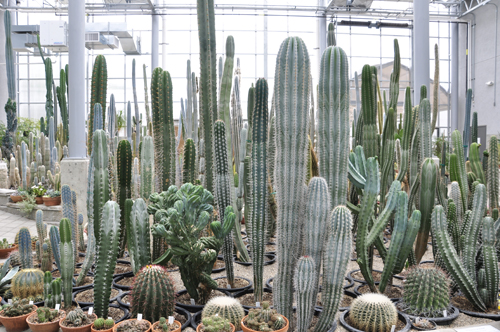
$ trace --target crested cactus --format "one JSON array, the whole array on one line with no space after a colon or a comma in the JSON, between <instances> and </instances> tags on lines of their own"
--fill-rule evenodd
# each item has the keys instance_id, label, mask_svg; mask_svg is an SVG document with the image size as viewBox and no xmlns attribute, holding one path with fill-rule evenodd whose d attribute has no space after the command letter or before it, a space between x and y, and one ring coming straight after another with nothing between
<instances>
[{"instance_id":1,"label":"crested cactus","mask_svg":"<svg viewBox=\"0 0 500 332\"><path fill-rule=\"evenodd\" d=\"M96 129L94 126L94 108L97 103L101 104L102 114L102 123L104 123L106 119L105 112L106 108L107 86L107 69L106 60L103 55L98 55L95 60L92 74L91 93L90 112L88 124L89 129L88 132L88 145L87 147L89 155L92 155L93 147L93 135Z\"/></svg>"},{"instance_id":2,"label":"crested cactus","mask_svg":"<svg viewBox=\"0 0 500 332\"><path fill-rule=\"evenodd\" d=\"M348 72L348 63L347 56L341 47L328 47L324 52L322 56L319 84L318 103L318 142L319 146L318 150L320 159L320 176L324 177L328 184L333 207L346 204L346 197L348 182L346 177L347 173L349 149L349 95Z\"/></svg>"},{"instance_id":3,"label":"crested cactus","mask_svg":"<svg viewBox=\"0 0 500 332\"><path fill-rule=\"evenodd\" d=\"M149 215L147 211L147 206L145 202L142 198L138 198L134 203L131 199L126 199L124 214L128 214L131 216L126 218L127 238L127 244L131 258L131 264L135 275L142 267L150 263L151 259L150 252L150 238Z\"/></svg>"},{"instance_id":4,"label":"crested cactus","mask_svg":"<svg viewBox=\"0 0 500 332\"><path fill-rule=\"evenodd\" d=\"M202 313L202 318L209 317L217 315L227 320L234 325L236 330L240 330L241 328L240 324L245 314L244 310L240 302L236 299L226 296L219 296L211 299L204 307Z\"/></svg>"},{"instance_id":5,"label":"crested cactus","mask_svg":"<svg viewBox=\"0 0 500 332\"><path fill-rule=\"evenodd\" d=\"M185 143L184 147L183 168L183 175L182 177L183 183L194 183L195 179L196 169L195 171L196 161L196 155L195 144L192 138L188 138Z\"/></svg>"},{"instance_id":6,"label":"crested cactus","mask_svg":"<svg viewBox=\"0 0 500 332\"><path fill-rule=\"evenodd\" d=\"M389 298L381 294L364 294L352 301L349 317L351 324L357 329L368 332L390 332L393 325L397 325L398 317L396 308Z\"/></svg>"},{"instance_id":7,"label":"crested cactus","mask_svg":"<svg viewBox=\"0 0 500 332\"><path fill-rule=\"evenodd\" d=\"M60 222L60 226L59 226L61 238L60 246L61 266L60 274L61 274L62 285L64 297L64 308L70 308L72 304L73 273L75 264L75 259L73 255L73 248L75 245L72 239L72 233L70 220L64 217Z\"/></svg>"},{"instance_id":8,"label":"crested cactus","mask_svg":"<svg viewBox=\"0 0 500 332\"><path fill-rule=\"evenodd\" d=\"M131 295L131 316L136 317L138 313L142 313L144 319L151 321L157 321L162 317L172 316L174 312L174 287L167 270L163 267L156 265L146 265L137 274L133 281Z\"/></svg>"},{"instance_id":9,"label":"crested cactus","mask_svg":"<svg viewBox=\"0 0 500 332\"><path fill-rule=\"evenodd\" d=\"M109 159L108 152L108 142L106 133L102 130L95 130L93 137L93 148L91 165L89 165L89 172L91 172L91 178L93 178L92 185L93 190L89 192L89 196L92 196L92 206L91 208L97 247L100 243L100 227L103 207L110 198L110 184L108 168Z\"/></svg>"},{"instance_id":10,"label":"crested cactus","mask_svg":"<svg viewBox=\"0 0 500 332\"><path fill-rule=\"evenodd\" d=\"M316 291L317 289L316 284L317 276L315 260L308 256L304 256L299 258L294 275L294 284L297 307L297 332L304 332L308 331L309 325L312 319L312 317L316 300Z\"/></svg>"},{"instance_id":11,"label":"crested cactus","mask_svg":"<svg viewBox=\"0 0 500 332\"><path fill-rule=\"evenodd\" d=\"M140 168L141 172L140 195L145 201L149 201L149 197L154 191L155 186L154 183L154 167L155 163L154 156L154 147L153 140L151 136L145 136L142 143L141 153L140 160L141 166Z\"/></svg>"},{"instance_id":12,"label":"crested cactus","mask_svg":"<svg viewBox=\"0 0 500 332\"><path fill-rule=\"evenodd\" d=\"M121 140L118 146L117 159L117 163L118 185L119 183L118 192L118 203L121 211L124 211L125 207L125 203L126 199L131 198L131 187L132 165L132 151L130 142L126 140ZM125 213L120 214L120 253L124 250L126 243Z\"/></svg>"},{"instance_id":13,"label":"crested cactus","mask_svg":"<svg viewBox=\"0 0 500 332\"><path fill-rule=\"evenodd\" d=\"M491 136L489 143L489 154L487 172L487 186L489 198L489 208L492 209L499 208L499 197L500 193L499 188L499 169L498 165L499 161L498 146L498 141L496 136Z\"/></svg>"},{"instance_id":14,"label":"crested cactus","mask_svg":"<svg viewBox=\"0 0 500 332\"><path fill-rule=\"evenodd\" d=\"M108 307L111 290L112 278L116 264L116 259L119 249L120 223L120 209L117 203L109 200L104 206L102 212L102 220L99 231L101 241L98 247L96 262L96 269L94 281L94 300L95 312L98 317L108 317Z\"/></svg>"},{"instance_id":15,"label":"crested cactus","mask_svg":"<svg viewBox=\"0 0 500 332\"><path fill-rule=\"evenodd\" d=\"M20 229L18 239L19 251L21 262L21 269L29 269L33 268L32 246L32 242L30 233L28 228L24 227Z\"/></svg>"},{"instance_id":16,"label":"crested cactus","mask_svg":"<svg viewBox=\"0 0 500 332\"><path fill-rule=\"evenodd\" d=\"M275 189L277 193L278 217L278 271L273 294L274 304L277 310L286 317L292 317L292 308L293 296L291 292L293 271L300 249L299 243L300 235L297 229L297 217L303 214L304 185L306 178L307 159L309 148L307 133L309 124L310 68L309 56L304 42L298 37L289 37L282 42L277 58L275 74L275 83L276 133L280 133L276 138L275 181ZM294 114L293 118L290 114Z\"/></svg>"},{"instance_id":17,"label":"crested cactus","mask_svg":"<svg viewBox=\"0 0 500 332\"><path fill-rule=\"evenodd\" d=\"M29 268L24 268L14 275L11 281L11 287L12 295L21 299L25 299L31 297L43 296L44 284L44 274L41 270L37 269Z\"/></svg>"}]
</instances>

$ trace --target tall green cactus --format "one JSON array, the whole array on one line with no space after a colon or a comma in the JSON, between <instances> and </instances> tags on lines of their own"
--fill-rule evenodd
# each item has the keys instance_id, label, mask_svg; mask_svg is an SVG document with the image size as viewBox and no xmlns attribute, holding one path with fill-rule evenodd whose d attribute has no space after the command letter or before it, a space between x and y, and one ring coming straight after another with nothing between
<instances>
[{"instance_id":1,"label":"tall green cactus","mask_svg":"<svg viewBox=\"0 0 500 332\"><path fill-rule=\"evenodd\" d=\"M102 209L105 204L110 198L110 184L108 168L109 161L108 150L108 141L106 133L102 130L96 130L93 136L93 147L92 158L93 186L93 191L89 194L93 196L92 203L94 229L96 241L96 245L100 246L100 225L102 217Z\"/></svg>"},{"instance_id":2,"label":"tall green cactus","mask_svg":"<svg viewBox=\"0 0 500 332\"><path fill-rule=\"evenodd\" d=\"M465 168L464 145L462 140L462 136L458 130L454 130L451 135L454 152L457 156L457 176L456 181L458 182L460 189L462 204L462 208L464 212L467 207L468 195L467 180L467 176Z\"/></svg>"},{"instance_id":3,"label":"tall green cactus","mask_svg":"<svg viewBox=\"0 0 500 332\"><path fill-rule=\"evenodd\" d=\"M229 35L226 41L226 57L224 65L224 69L220 89L220 95L218 109L218 119L223 120L225 124L228 164L229 169L232 171L232 161L233 157L232 146L231 127L230 104L234 63L235 44L233 36ZM234 181L231 180L232 187L234 187Z\"/></svg>"},{"instance_id":4,"label":"tall green cactus","mask_svg":"<svg viewBox=\"0 0 500 332\"><path fill-rule=\"evenodd\" d=\"M282 42L276 61L275 78L276 138L275 181L275 189L277 193L278 217L278 271L273 294L275 309L286 317L292 317L292 278L295 265L300 249L299 243L300 235L297 226L297 217L303 214L304 185L305 185L308 154L309 150L308 135L310 84L310 62L308 52L304 42L298 37L289 37Z\"/></svg>"},{"instance_id":5,"label":"tall green cactus","mask_svg":"<svg viewBox=\"0 0 500 332\"><path fill-rule=\"evenodd\" d=\"M118 202L121 211L125 211L125 203L126 199L131 198L131 187L132 165L132 151L130 142L127 140L123 140L119 142L117 156L117 165L118 181L119 185L118 190ZM126 241L125 212L120 215L120 252L124 252Z\"/></svg>"},{"instance_id":6,"label":"tall green cactus","mask_svg":"<svg viewBox=\"0 0 500 332\"><path fill-rule=\"evenodd\" d=\"M62 282L64 298L64 308L70 308L72 304L73 273L75 264L75 259L73 255L73 248L75 244L72 240L72 233L70 219L64 218L60 221L60 225L59 227L61 236L60 241L61 270L60 270Z\"/></svg>"},{"instance_id":7,"label":"tall green cactus","mask_svg":"<svg viewBox=\"0 0 500 332\"><path fill-rule=\"evenodd\" d=\"M55 226L51 226L49 234L50 234L50 241L53 254L54 258L54 260L59 271L61 271L60 254L60 247L59 242L60 244L60 238L59 229Z\"/></svg>"},{"instance_id":8,"label":"tall green cactus","mask_svg":"<svg viewBox=\"0 0 500 332\"><path fill-rule=\"evenodd\" d=\"M71 229L70 227L71 233L71 239L73 242L73 253L75 265L78 255L77 245L78 241L78 226L77 219L75 215L75 208L72 201L72 195L71 188L67 185L63 185L61 189L61 198L63 209L63 217L68 219L70 221Z\"/></svg>"},{"instance_id":9,"label":"tall green cactus","mask_svg":"<svg viewBox=\"0 0 500 332\"><path fill-rule=\"evenodd\" d=\"M384 198L390 184L394 178L394 147L395 143L394 139L395 125L395 118L394 116L395 110L390 107L386 114L386 119L384 124L382 140L382 145L380 153L381 164L382 168L381 173L381 187L380 193L382 198ZM383 200L381 202L381 207L385 206Z\"/></svg>"},{"instance_id":10,"label":"tall green cactus","mask_svg":"<svg viewBox=\"0 0 500 332\"><path fill-rule=\"evenodd\" d=\"M17 127L16 95L15 59L14 58L14 54L12 46L11 31L11 15L9 10L5 10L4 15L5 39L5 58L7 79L8 99L5 105L5 110L7 117L7 124L6 133L3 138L2 145L2 149L3 155L8 157L11 154L16 155L15 152L14 140Z\"/></svg>"},{"instance_id":11,"label":"tall green cactus","mask_svg":"<svg viewBox=\"0 0 500 332\"><path fill-rule=\"evenodd\" d=\"M487 186L489 198L489 206L490 210L497 208L499 208L499 197L500 193L499 188L499 169L498 165L499 161L498 146L498 141L496 136L491 136L489 143L489 154L487 172Z\"/></svg>"},{"instance_id":12,"label":"tall green cactus","mask_svg":"<svg viewBox=\"0 0 500 332\"><path fill-rule=\"evenodd\" d=\"M473 112L472 117L471 136L471 142L474 143L478 143L478 116L477 112Z\"/></svg>"},{"instance_id":13,"label":"tall green cactus","mask_svg":"<svg viewBox=\"0 0 500 332\"><path fill-rule=\"evenodd\" d=\"M100 104L102 108L102 123L105 123L106 119L105 113L106 109L107 85L107 69L106 60L103 55L98 55L95 60L93 68L92 76L91 91L90 114L88 120L88 154L92 155L93 134L95 130L93 121L94 117L94 107L96 103Z\"/></svg>"},{"instance_id":14,"label":"tall green cactus","mask_svg":"<svg viewBox=\"0 0 500 332\"><path fill-rule=\"evenodd\" d=\"M472 143L470 147L469 158L470 164L472 171L476 176L478 181L483 184L486 185L486 181L485 176L482 165L481 160L479 148L481 146L477 143Z\"/></svg>"},{"instance_id":15,"label":"tall green cactus","mask_svg":"<svg viewBox=\"0 0 500 332\"><path fill-rule=\"evenodd\" d=\"M49 119L54 116L54 105L52 91L52 84L53 78L52 63L50 58L45 58L44 60L45 72L46 94L45 110L46 112L46 119Z\"/></svg>"},{"instance_id":16,"label":"tall green cactus","mask_svg":"<svg viewBox=\"0 0 500 332\"><path fill-rule=\"evenodd\" d=\"M431 111L430 101L426 98L421 101L421 102L418 108L419 112L419 121L420 129L419 133L420 137L420 159L423 163L426 158L432 158L433 154L432 151L433 143L432 145Z\"/></svg>"},{"instance_id":17,"label":"tall green cactus","mask_svg":"<svg viewBox=\"0 0 500 332\"><path fill-rule=\"evenodd\" d=\"M213 173L214 156L213 151L213 125L216 119L217 113L217 87L216 58L216 40L215 27L214 0L197 0L197 10L198 26L200 49L200 105L202 124L202 128L204 142L205 173L205 187L208 191L213 192Z\"/></svg>"},{"instance_id":18,"label":"tall green cactus","mask_svg":"<svg viewBox=\"0 0 500 332\"><path fill-rule=\"evenodd\" d=\"M494 220L490 217L486 217L483 221L482 234L483 244L482 248L484 269L486 274L486 299L483 299L487 307L494 308L498 307L498 285L500 279L498 265L498 259L495 244L497 240L495 229Z\"/></svg>"},{"instance_id":19,"label":"tall green cactus","mask_svg":"<svg viewBox=\"0 0 500 332\"><path fill-rule=\"evenodd\" d=\"M33 268L33 260L32 249L31 236L29 231L27 227L23 227L19 230L18 237L18 242L19 252L21 263L21 269L29 269Z\"/></svg>"},{"instance_id":20,"label":"tall green cactus","mask_svg":"<svg viewBox=\"0 0 500 332\"><path fill-rule=\"evenodd\" d=\"M41 253L42 251L42 246L44 242L44 240L46 236L46 232L43 221L43 211L41 210L37 210L36 213L36 225L39 242L39 246L38 251L39 249Z\"/></svg>"},{"instance_id":21,"label":"tall green cactus","mask_svg":"<svg viewBox=\"0 0 500 332\"><path fill-rule=\"evenodd\" d=\"M140 195L145 201L149 201L149 196L153 193L155 188L154 181L154 167L155 163L154 156L154 145L153 140L151 136L145 136L143 139L140 160L141 166L140 168L141 172Z\"/></svg>"},{"instance_id":22,"label":"tall green cactus","mask_svg":"<svg viewBox=\"0 0 500 332\"><path fill-rule=\"evenodd\" d=\"M468 155L468 151L470 130L471 118L470 120L471 115L472 101L472 89L468 89L467 91L466 100L465 121L464 120L463 141L464 141L463 148L463 154L467 159Z\"/></svg>"},{"instance_id":23,"label":"tall green cactus","mask_svg":"<svg viewBox=\"0 0 500 332\"><path fill-rule=\"evenodd\" d=\"M120 209L117 203L113 201L107 201L103 208L102 217L99 233L100 233L101 243L97 252L95 277L94 282L94 300L95 312L98 317L108 317L108 312L109 299L111 291L112 278L116 264L116 259L119 248L120 224Z\"/></svg>"},{"instance_id":24,"label":"tall green cactus","mask_svg":"<svg viewBox=\"0 0 500 332\"><path fill-rule=\"evenodd\" d=\"M328 227L324 253L322 262L323 266L323 276L322 291L323 309L315 328L314 332L320 332L329 330L336 315L342 298L343 292L344 278L349 260L352 242L352 217L350 211L344 206L337 206L333 211L328 221Z\"/></svg>"},{"instance_id":25,"label":"tall green cactus","mask_svg":"<svg viewBox=\"0 0 500 332\"><path fill-rule=\"evenodd\" d=\"M184 146L183 170L183 175L182 177L183 183L188 183L186 182L194 183L196 171L195 172L196 158L196 153L195 144L192 138L188 138Z\"/></svg>"},{"instance_id":26,"label":"tall green cactus","mask_svg":"<svg viewBox=\"0 0 500 332\"><path fill-rule=\"evenodd\" d=\"M316 282L318 278L316 264L314 259L308 256L304 256L299 258L294 275L294 284L297 307L297 331L302 332L307 332L314 312L314 308L316 301L316 294L317 289Z\"/></svg>"},{"instance_id":27,"label":"tall green cactus","mask_svg":"<svg viewBox=\"0 0 500 332\"><path fill-rule=\"evenodd\" d=\"M320 176L324 177L328 184L330 191L330 195L333 207L346 204L346 195L348 186L347 175L349 148L349 93L348 70L348 62L347 57L343 49L339 47L328 47L324 52L322 56L319 84L318 103L318 149L320 161Z\"/></svg>"},{"instance_id":28,"label":"tall green cactus","mask_svg":"<svg viewBox=\"0 0 500 332\"><path fill-rule=\"evenodd\" d=\"M376 90L373 77L376 73L370 65L364 65L362 72L362 84L361 88L362 96L362 105L363 127L363 145L366 157L368 158L378 156L379 152L379 146L377 142L377 113Z\"/></svg>"},{"instance_id":29,"label":"tall green cactus","mask_svg":"<svg viewBox=\"0 0 500 332\"><path fill-rule=\"evenodd\" d=\"M67 145L69 140L69 114L66 95L67 86L66 77L66 71L63 69L61 69L60 74L60 85L56 89L57 96L60 107L62 124L63 124L63 134L62 132L63 141L60 143L63 145Z\"/></svg>"},{"instance_id":30,"label":"tall green cactus","mask_svg":"<svg viewBox=\"0 0 500 332\"><path fill-rule=\"evenodd\" d=\"M335 27L333 22L332 22L328 24L327 39L327 47L336 46L335 33Z\"/></svg>"},{"instance_id":31,"label":"tall green cactus","mask_svg":"<svg viewBox=\"0 0 500 332\"><path fill-rule=\"evenodd\" d=\"M88 231L87 248L85 258L81 268L81 270L76 281L77 286L81 285L87 275L88 272L92 266L94 262L94 258L96 253L96 239L94 229L94 223L89 221L88 226Z\"/></svg>"},{"instance_id":32,"label":"tall green cactus","mask_svg":"<svg viewBox=\"0 0 500 332\"><path fill-rule=\"evenodd\" d=\"M394 39L394 53L393 70L390 77L389 100L388 109L393 109L394 113L394 120L396 123L397 113L397 109L399 94L399 82L401 62L398 39Z\"/></svg>"},{"instance_id":33,"label":"tall green cactus","mask_svg":"<svg viewBox=\"0 0 500 332\"><path fill-rule=\"evenodd\" d=\"M127 244L131 258L131 265L135 275L143 266L145 266L151 262L150 248L150 236L149 215L147 211L147 206L145 202L142 198L137 198L132 206L132 200L127 199L125 205L125 213L130 212L130 218L126 218L128 221L126 226L128 239Z\"/></svg>"}]
</instances>

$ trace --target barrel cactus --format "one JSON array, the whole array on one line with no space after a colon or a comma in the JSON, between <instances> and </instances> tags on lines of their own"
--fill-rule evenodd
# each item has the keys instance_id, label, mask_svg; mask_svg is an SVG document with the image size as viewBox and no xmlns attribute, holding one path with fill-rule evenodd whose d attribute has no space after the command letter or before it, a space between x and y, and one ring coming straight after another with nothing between
<instances>
[{"instance_id":1,"label":"barrel cactus","mask_svg":"<svg viewBox=\"0 0 500 332\"><path fill-rule=\"evenodd\" d=\"M393 325L397 325L398 316L396 307L388 297L382 294L368 293L357 298L352 302L349 316L351 324L358 329L367 332L390 332Z\"/></svg>"},{"instance_id":2,"label":"barrel cactus","mask_svg":"<svg viewBox=\"0 0 500 332\"><path fill-rule=\"evenodd\" d=\"M209 317L216 315L216 314L228 320L235 326L236 330L241 330L240 325L241 321L245 315L243 308L240 302L236 299L230 297L224 296L219 296L211 299L205 306L202 313L202 318Z\"/></svg>"},{"instance_id":3,"label":"barrel cactus","mask_svg":"<svg viewBox=\"0 0 500 332\"><path fill-rule=\"evenodd\" d=\"M32 241L30 233L28 228L24 227L20 229L18 234L19 252L21 263L21 267L24 269L28 269L33 268Z\"/></svg>"},{"instance_id":4,"label":"barrel cactus","mask_svg":"<svg viewBox=\"0 0 500 332\"><path fill-rule=\"evenodd\" d=\"M16 274L13 278L11 284L11 288L13 296L21 298L21 299L43 295L44 274L41 270L35 269L23 269Z\"/></svg>"}]
</instances>

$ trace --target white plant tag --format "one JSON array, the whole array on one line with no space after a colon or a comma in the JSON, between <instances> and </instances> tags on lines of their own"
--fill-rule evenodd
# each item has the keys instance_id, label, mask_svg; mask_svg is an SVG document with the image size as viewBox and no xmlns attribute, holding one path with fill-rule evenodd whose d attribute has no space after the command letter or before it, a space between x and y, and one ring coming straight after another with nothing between
<instances>
[{"instance_id":1,"label":"white plant tag","mask_svg":"<svg viewBox=\"0 0 500 332\"><path fill-rule=\"evenodd\" d=\"M391 332L395 332L395 330L396 326L394 325L392 325Z\"/></svg>"},{"instance_id":2,"label":"white plant tag","mask_svg":"<svg viewBox=\"0 0 500 332\"><path fill-rule=\"evenodd\" d=\"M190 301L191 305L195 305L195 300L191 298Z\"/></svg>"},{"instance_id":3,"label":"white plant tag","mask_svg":"<svg viewBox=\"0 0 500 332\"><path fill-rule=\"evenodd\" d=\"M112 319L112 317L108 317L108 319Z\"/></svg>"},{"instance_id":4,"label":"white plant tag","mask_svg":"<svg viewBox=\"0 0 500 332\"><path fill-rule=\"evenodd\" d=\"M226 289L231 289L231 285L229 284L228 283L226 287L228 288Z\"/></svg>"},{"instance_id":5,"label":"white plant tag","mask_svg":"<svg viewBox=\"0 0 500 332\"><path fill-rule=\"evenodd\" d=\"M12 299L8 299L8 304L12 304L12 302L13 304Z\"/></svg>"},{"instance_id":6,"label":"white plant tag","mask_svg":"<svg viewBox=\"0 0 500 332\"><path fill-rule=\"evenodd\" d=\"M55 310L58 311L59 311L60 307L60 304L56 304L55 306Z\"/></svg>"},{"instance_id":7,"label":"white plant tag","mask_svg":"<svg viewBox=\"0 0 500 332\"><path fill-rule=\"evenodd\" d=\"M29 305L33 305L34 304L33 301L29 301Z\"/></svg>"},{"instance_id":8,"label":"white plant tag","mask_svg":"<svg viewBox=\"0 0 500 332\"><path fill-rule=\"evenodd\" d=\"M217 318L218 314L218 313L216 313L215 315Z\"/></svg>"},{"instance_id":9,"label":"white plant tag","mask_svg":"<svg viewBox=\"0 0 500 332\"><path fill-rule=\"evenodd\" d=\"M260 306L260 302L256 302L256 307L259 308Z\"/></svg>"},{"instance_id":10,"label":"white plant tag","mask_svg":"<svg viewBox=\"0 0 500 332\"><path fill-rule=\"evenodd\" d=\"M93 307L90 307L88 310L88 314L89 316L92 315L93 309Z\"/></svg>"},{"instance_id":11,"label":"white plant tag","mask_svg":"<svg viewBox=\"0 0 500 332\"><path fill-rule=\"evenodd\" d=\"M174 323L174 317L173 316L169 316L168 319L168 324L170 325Z\"/></svg>"},{"instance_id":12,"label":"white plant tag","mask_svg":"<svg viewBox=\"0 0 500 332\"><path fill-rule=\"evenodd\" d=\"M137 316L137 320L140 321L142 320L142 314L138 314Z\"/></svg>"},{"instance_id":13,"label":"white plant tag","mask_svg":"<svg viewBox=\"0 0 500 332\"><path fill-rule=\"evenodd\" d=\"M444 310L443 313L443 315L446 319L447 315L447 310Z\"/></svg>"}]
</instances>

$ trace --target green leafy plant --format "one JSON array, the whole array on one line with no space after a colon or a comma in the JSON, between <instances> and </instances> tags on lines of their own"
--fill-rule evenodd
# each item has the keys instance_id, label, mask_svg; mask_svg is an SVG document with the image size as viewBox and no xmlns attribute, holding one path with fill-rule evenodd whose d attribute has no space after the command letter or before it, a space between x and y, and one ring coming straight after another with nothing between
<instances>
[{"instance_id":1,"label":"green leafy plant","mask_svg":"<svg viewBox=\"0 0 500 332\"><path fill-rule=\"evenodd\" d=\"M19 117L18 122L16 134L16 142L18 146L22 143L20 142L26 142L24 143L29 144L29 133L31 133L38 134L40 130L40 121L35 119L27 118L23 117Z\"/></svg>"},{"instance_id":2,"label":"green leafy plant","mask_svg":"<svg viewBox=\"0 0 500 332\"><path fill-rule=\"evenodd\" d=\"M35 185L31 187L32 192L34 196L38 197L42 197L47 191L47 189L41 184L43 183L38 183L38 185Z\"/></svg>"},{"instance_id":3,"label":"green leafy plant","mask_svg":"<svg viewBox=\"0 0 500 332\"><path fill-rule=\"evenodd\" d=\"M25 215L29 215L37 205L36 203L35 196L32 194L28 192L25 192L24 196L23 194L23 199L21 203L21 212Z\"/></svg>"}]
</instances>

